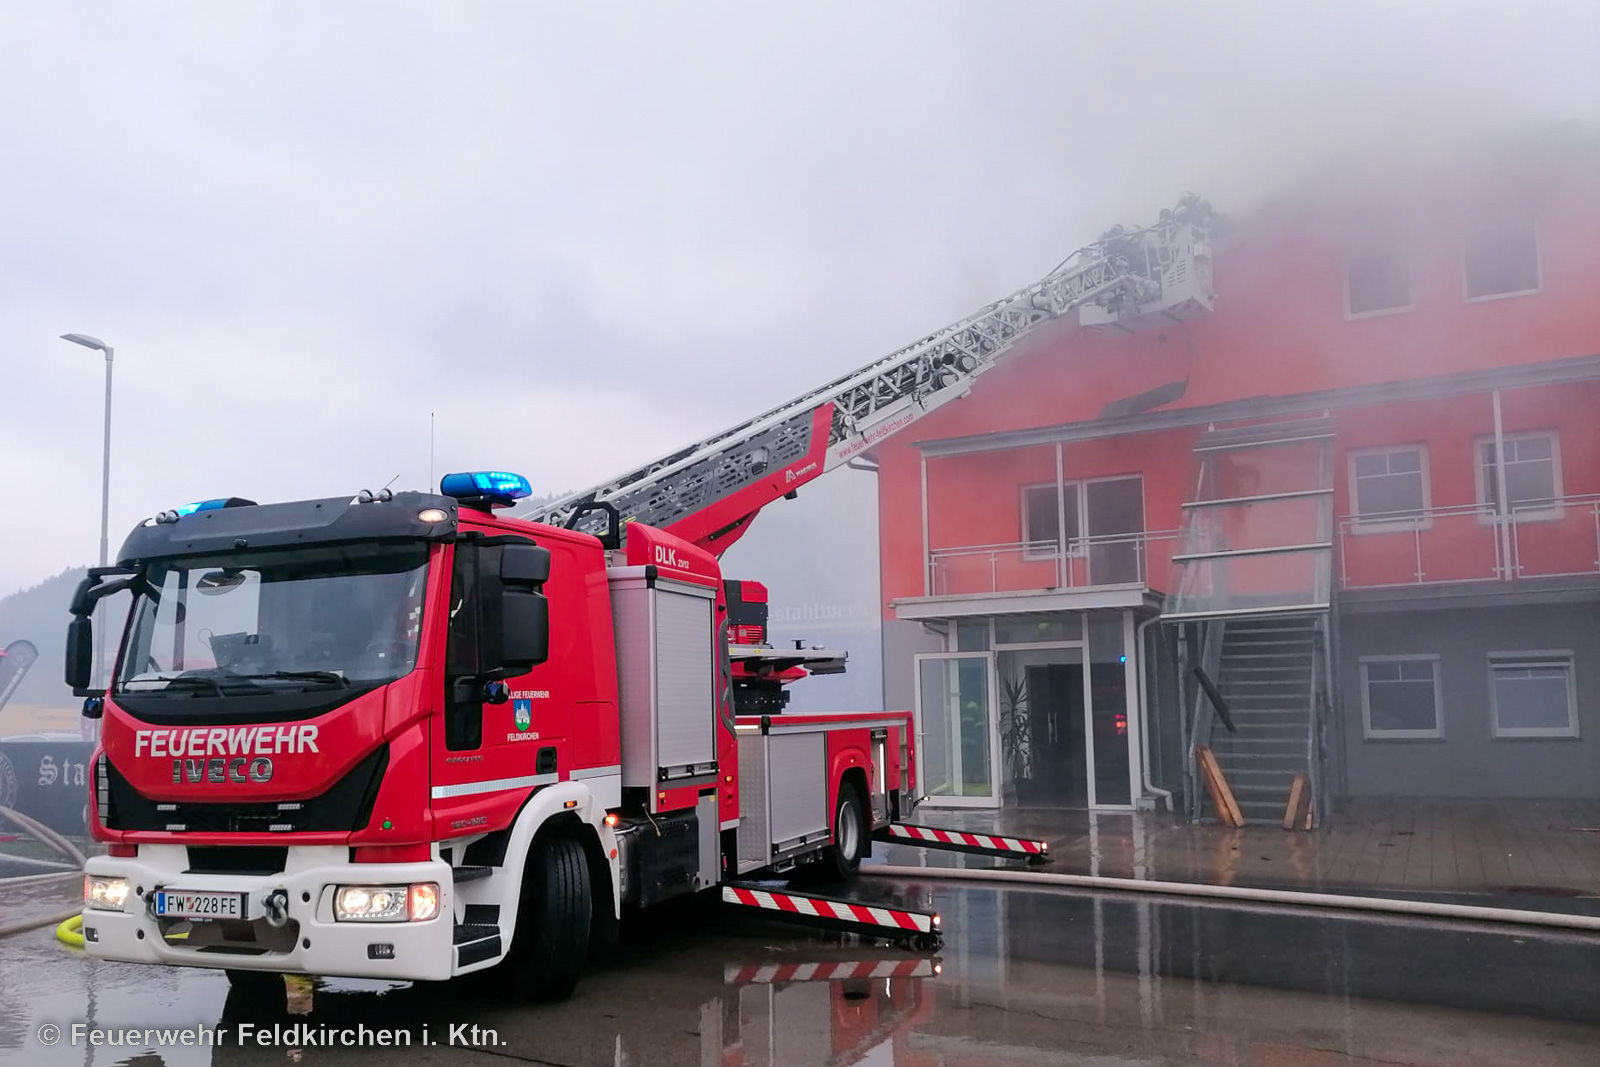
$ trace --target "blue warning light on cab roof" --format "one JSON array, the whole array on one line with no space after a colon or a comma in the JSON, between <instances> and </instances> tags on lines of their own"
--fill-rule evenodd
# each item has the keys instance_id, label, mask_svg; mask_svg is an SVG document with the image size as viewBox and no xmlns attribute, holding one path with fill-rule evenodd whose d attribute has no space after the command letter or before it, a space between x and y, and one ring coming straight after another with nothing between
<instances>
[{"instance_id":1,"label":"blue warning light on cab roof","mask_svg":"<svg viewBox=\"0 0 1600 1067\"><path fill-rule=\"evenodd\" d=\"M490 471L447 474L440 482L440 494L463 500L485 497L509 501L531 496L531 484L525 477L511 472Z\"/></svg>"},{"instance_id":2,"label":"blue warning light on cab roof","mask_svg":"<svg viewBox=\"0 0 1600 1067\"><path fill-rule=\"evenodd\" d=\"M175 509L176 513L180 518L202 511L207 511L226 507L229 502L224 498L183 504Z\"/></svg>"}]
</instances>

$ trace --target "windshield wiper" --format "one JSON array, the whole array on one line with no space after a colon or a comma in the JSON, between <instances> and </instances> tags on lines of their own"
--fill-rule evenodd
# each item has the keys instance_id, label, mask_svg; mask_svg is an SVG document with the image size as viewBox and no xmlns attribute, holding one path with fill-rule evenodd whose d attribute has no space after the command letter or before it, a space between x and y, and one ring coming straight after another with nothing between
<instances>
[{"instance_id":1,"label":"windshield wiper","mask_svg":"<svg viewBox=\"0 0 1600 1067\"><path fill-rule=\"evenodd\" d=\"M349 681L339 672L324 670L310 670L294 671L277 670L269 672L235 675L235 677L252 680L263 679L284 679L335 683L343 687L349 687Z\"/></svg>"},{"instance_id":2,"label":"windshield wiper","mask_svg":"<svg viewBox=\"0 0 1600 1067\"><path fill-rule=\"evenodd\" d=\"M218 695L222 695L221 686L215 678L201 675L181 675L170 678L134 679L124 683L122 688L123 692L138 693L144 692L155 693L168 692L179 689L206 687ZM158 686L157 683L166 683Z\"/></svg>"}]
</instances>

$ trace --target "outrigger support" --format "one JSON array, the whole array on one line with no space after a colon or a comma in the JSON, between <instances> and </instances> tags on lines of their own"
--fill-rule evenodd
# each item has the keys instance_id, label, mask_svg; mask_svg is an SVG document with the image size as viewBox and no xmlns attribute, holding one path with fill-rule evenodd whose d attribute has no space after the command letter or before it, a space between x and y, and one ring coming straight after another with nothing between
<instances>
[{"instance_id":1,"label":"outrigger support","mask_svg":"<svg viewBox=\"0 0 1600 1067\"><path fill-rule=\"evenodd\" d=\"M796 893L787 889L768 889L748 884L725 884L722 889L723 903L764 911L768 917L890 940L924 951L935 951L942 943L941 920L936 913L912 911L896 907Z\"/></svg>"},{"instance_id":2,"label":"outrigger support","mask_svg":"<svg viewBox=\"0 0 1600 1067\"><path fill-rule=\"evenodd\" d=\"M892 823L875 833L875 839L887 842L984 855L1025 859L1029 865L1042 865L1051 861L1048 843L1044 841L897 823Z\"/></svg>"}]
</instances>

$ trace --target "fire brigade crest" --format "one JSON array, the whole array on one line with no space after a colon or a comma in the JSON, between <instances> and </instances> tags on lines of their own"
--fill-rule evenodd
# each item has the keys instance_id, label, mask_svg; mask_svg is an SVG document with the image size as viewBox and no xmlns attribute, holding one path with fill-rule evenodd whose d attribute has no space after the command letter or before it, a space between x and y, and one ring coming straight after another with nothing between
<instances>
[{"instance_id":1,"label":"fire brigade crest","mask_svg":"<svg viewBox=\"0 0 1600 1067\"><path fill-rule=\"evenodd\" d=\"M519 731L527 731L531 726L531 700L521 699L514 701L514 724Z\"/></svg>"}]
</instances>

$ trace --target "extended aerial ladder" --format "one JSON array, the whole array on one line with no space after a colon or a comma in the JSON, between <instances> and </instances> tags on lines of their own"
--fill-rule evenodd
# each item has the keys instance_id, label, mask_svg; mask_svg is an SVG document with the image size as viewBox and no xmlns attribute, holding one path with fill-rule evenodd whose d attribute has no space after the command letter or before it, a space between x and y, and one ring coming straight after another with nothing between
<instances>
[{"instance_id":1,"label":"extended aerial ladder","mask_svg":"<svg viewBox=\"0 0 1600 1067\"><path fill-rule=\"evenodd\" d=\"M620 544L632 520L657 526L719 555L737 540L760 509L852 459L969 390L974 380L999 362L1036 328L1079 311L1081 326L1101 332L1136 330L1188 320L1210 312L1214 302L1211 280L1210 207L1203 199L1188 193L1153 226L1128 231L1118 227L1078 251L1042 279L883 358L714 435L592 487L520 513L524 518L585 531Z\"/></svg>"},{"instance_id":2,"label":"extended aerial ladder","mask_svg":"<svg viewBox=\"0 0 1600 1067\"><path fill-rule=\"evenodd\" d=\"M666 530L719 556L741 537L759 510L853 458L969 391L974 381L1012 352L1036 329L1078 312L1080 326L1098 333L1125 333L1187 321L1212 311L1210 204L1187 193L1153 225L1129 231L1117 226L1077 252L1040 280L855 371L709 437L586 490L522 511L521 517L595 534L610 548L621 548L629 523L637 521ZM796 676L844 669L841 654L817 650L782 651L739 643L730 649L735 672L759 712L781 710L783 699L771 691ZM945 849L1041 863L1050 859L1045 842L893 823L875 837L915 847ZM793 912L796 907L769 902L757 886L729 888L726 902ZM834 904L800 905L808 914Z\"/></svg>"}]
</instances>

